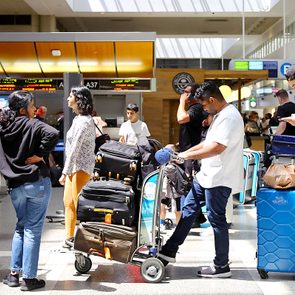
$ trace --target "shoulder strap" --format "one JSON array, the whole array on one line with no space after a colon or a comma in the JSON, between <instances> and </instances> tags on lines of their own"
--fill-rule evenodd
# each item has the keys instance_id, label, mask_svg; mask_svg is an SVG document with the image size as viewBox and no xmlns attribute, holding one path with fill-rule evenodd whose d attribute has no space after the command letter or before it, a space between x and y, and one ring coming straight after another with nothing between
<instances>
[{"instance_id":1,"label":"shoulder strap","mask_svg":"<svg viewBox=\"0 0 295 295\"><path fill-rule=\"evenodd\" d=\"M95 123L94 119L93 121L95 126L101 134L102 136L103 134L103 133L96 123Z\"/></svg>"}]
</instances>

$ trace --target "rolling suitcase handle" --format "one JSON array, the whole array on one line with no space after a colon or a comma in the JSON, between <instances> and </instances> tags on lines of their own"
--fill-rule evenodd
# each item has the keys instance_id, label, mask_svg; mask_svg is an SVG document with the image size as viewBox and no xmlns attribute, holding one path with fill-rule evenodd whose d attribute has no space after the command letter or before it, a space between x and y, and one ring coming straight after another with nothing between
<instances>
[{"instance_id":1,"label":"rolling suitcase handle","mask_svg":"<svg viewBox=\"0 0 295 295\"><path fill-rule=\"evenodd\" d=\"M105 213L105 221L103 222L110 224L112 223L112 216L114 212L114 210L110 209L98 208L94 208L93 211L99 213Z\"/></svg>"}]
</instances>

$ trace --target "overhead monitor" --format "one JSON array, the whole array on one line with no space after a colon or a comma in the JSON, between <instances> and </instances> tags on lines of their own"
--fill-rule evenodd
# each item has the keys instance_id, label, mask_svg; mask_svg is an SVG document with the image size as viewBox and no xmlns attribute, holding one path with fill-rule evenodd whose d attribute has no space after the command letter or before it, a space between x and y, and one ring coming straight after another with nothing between
<instances>
[{"instance_id":1,"label":"overhead monitor","mask_svg":"<svg viewBox=\"0 0 295 295\"><path fill-rule=\"evenodd\" d=\"M235 61L234 64L234 70L247 70L249 69L249 65L248 61Z\"/></svg>"},{"instance_id":2,"label":"overhead monitor","mask_svg":"<svg viewBox=\"0 0 295 295\"><path fill-rule=\"evenodd\" d=\"M277 78L278 76L278 62L276 61L263 61L263 70L268 70L269 74L269 78Z\"/></svg>"},{"instance_id":3,"label":"overhead monitor","mask_svg":"<svg viewBox=\"0 0 295 295\"><path fill-rule=\"evenodd\" d=\"M120 78L113 79L84 79L84 85L90 89L94 90L111 91L155 91L155 79ZM63 79L36 78L24 79L4 78L0 80L0 91L13 91L17 90L38 91L50 91L63 90L64 88Z\"/></svg>"},{"instance_id":4,"label":"overhead monitor","mask_svg":"<svg viewBox=\"0 0 295 295\"><path fill-rule=\"evenodd\" d=\"M249 61L249 70L263 70L263 61Z\"/></svg>"}]
</instances>

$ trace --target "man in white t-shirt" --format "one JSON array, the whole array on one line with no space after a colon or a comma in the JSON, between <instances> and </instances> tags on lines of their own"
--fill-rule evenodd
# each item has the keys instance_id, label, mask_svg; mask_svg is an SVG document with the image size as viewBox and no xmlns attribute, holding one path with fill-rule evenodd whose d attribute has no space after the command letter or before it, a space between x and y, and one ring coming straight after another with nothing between
<instances>
[{"instance_id":1,"label":"man in white t-shirt","mask_svg":"<svg viewBox=\"0 0 295 295\"><path fill-rule=\"evenodd\" d=\"M179 247L184 241L195 219L196 213L200 206L200 200L205 199L208 219L213 229L215 245L215 252L214 265L210 267L205 267L197 271L197 276L208 277L220 277L225 278L231 276L228 257L229 251L229 242L228 225L226 219L225 213L227 202L231 192L235 193L241 191L243 186L243 154L244 126L242 117L236 108L226 102L217 86L214 82L209 81L202 84L196 91L196 96L201 100L204 110L213 115L213 120L208 130L205 140L199 144L179 154L179 156L185 159L201 159L201 169L197 174L193 182L193 187L186 197L181 218L173 234L162 248L158 255L164 264L171 262L175 262L175 258Z\"/></svg>"},{"instance_id":2,"label":"man in white t-shirt","mask_svg":"<svg viewBox=\"0 0 295 295\"><path fill-rule=\"evenodd\" d=\"M139 118L139 112L138 114L139 109L137 105L135 104L128 104L127 109L127 115L128 121L124 122L121 126L119 132L119 142L128 144L132 145L136 145L140 139L141 144L142 143L143 143L145 139L148 143L147 137L151 136L150 135L148 128L145 122L142 122Z\"/></svg>"}]
</instances>

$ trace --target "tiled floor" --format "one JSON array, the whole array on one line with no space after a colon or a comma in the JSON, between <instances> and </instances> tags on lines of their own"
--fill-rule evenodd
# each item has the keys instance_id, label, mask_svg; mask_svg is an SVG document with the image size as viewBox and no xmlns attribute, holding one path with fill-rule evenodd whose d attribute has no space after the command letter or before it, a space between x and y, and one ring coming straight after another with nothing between
<instances>
[{"instance_id":1,"label":"tiled floor","mask_svg":"<svg viewBox=\"0 0 295 295\"><path fill-rule=\"evenodd\" d=\"M295 274L277 273L269 273L269 280L262 280L256 270L257 261L255 257L256 249L256 208L252 205L238 207L234 211L233 223L230 233L230 258L232 262L231 267L233 275L231 279L214 279L196 278L197 267L211 263L214 252L212 229L209 227L192 229L186 241L181 247L177 259L177 263L166 268L165 278L160 284L153 284L145 283L140 274L140 270L138 266L123 264L106 260L98 257L91 257L93 264L92 268L88 274L77 275L74 266L74 253L68 250L64 251L61 247L65 227L60 223L50 223L46 222L42 239L39 268L39 277L45 279L47 283L45 288L34 292L38 294L149 294L253 294L262 295L278 294L282 295L295 294ZM10 255L10 244L15 222L15 216L9 197L0 196L0 280L8 273ZM49 209L49 214L54 213L58 209L62 209L62 188L54 188L53 196ZM0 282L0 294L20 294L19 288L10 288Z\"/></svg>"}]
</instances>

